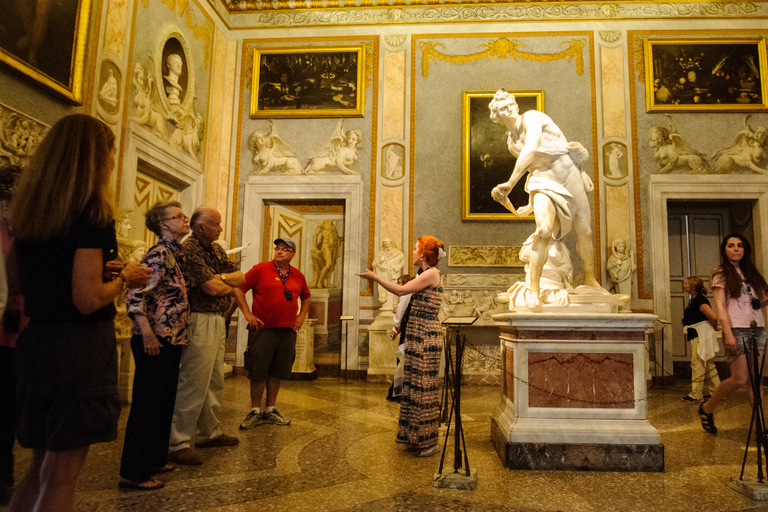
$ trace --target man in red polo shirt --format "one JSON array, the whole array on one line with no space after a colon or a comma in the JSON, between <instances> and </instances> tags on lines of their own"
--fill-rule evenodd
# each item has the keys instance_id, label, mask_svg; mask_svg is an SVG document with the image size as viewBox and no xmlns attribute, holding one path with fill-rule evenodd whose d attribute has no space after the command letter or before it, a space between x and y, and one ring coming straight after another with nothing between
<instances>
[{"instance_id":1,"label":"man in red polo shirt","mask_svg":"<svg viewBox=\"0 0 768 512\"><path fill-rule=\"evenodd\" d=\"M247 320L249 332L248 345L245 355L245 367L249 372L251 401L253 409L241 424L239 429L249 429L262 424L286 425L291 424L274 408L281 380L290 378L295 355L296 333L301 329L309 309L310 293L305 277L298 269L289 265L296 253L296 245L289 237L274 240L275 248L273 261L259 263L246 273L244 283L233 291L238 305ZM245 295L250 289L253 297L253 309L249 309ZM267 391L265 412L260 411L261 400L265 387ZM300 311L298 304L300 298Z\"/></svg>"}]
</instances>

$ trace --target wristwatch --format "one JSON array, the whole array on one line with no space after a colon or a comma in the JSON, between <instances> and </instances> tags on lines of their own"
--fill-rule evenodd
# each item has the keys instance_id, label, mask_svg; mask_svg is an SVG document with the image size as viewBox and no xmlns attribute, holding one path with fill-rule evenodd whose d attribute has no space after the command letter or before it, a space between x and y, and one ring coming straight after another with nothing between
<instances>
[{"instance_id":1,"label":"wristwatch","mask_svg":"<svg viewBox=\"0 0 768 512\"><path fill-rule=\"evenodd\" d=\"M226 283L226 276L223 272L222 274L220 274L222 282Z\"/></svg>"}]
</instances>

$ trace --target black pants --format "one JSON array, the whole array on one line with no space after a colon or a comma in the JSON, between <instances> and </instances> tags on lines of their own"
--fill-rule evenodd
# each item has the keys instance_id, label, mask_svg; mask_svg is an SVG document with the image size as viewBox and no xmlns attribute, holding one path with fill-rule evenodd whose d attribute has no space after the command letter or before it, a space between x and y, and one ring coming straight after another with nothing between
<instances>
[{"instance_id":1,"label":"black pants","mask_svg":"<svg viewBox=\"0 0 768 512\"><path fill-rule=\"evenodd\" d=\"M124 478L135 481L144 481L150 478L155 470L166 465L167 461L170 433L175 404L182 346L170 345L167 339L157 337L161 344L160 355L148 355L144 352L143 337L135 334L131 339L131 347L135 362L135 370L132 403L127 425L121 463L120 474Z\"/></svg>"},{"instance_id":2,"label":"black pants","mask_svg":"<svg viewBox=\"0 0 768 512\"><path fill-rule=\"evenodd\" d=\"M0 481L12 484L14 480L13 473L13 450L15 438L16 418L15 406L16 408L16 383L15 348L7 347L0 347Z\"/></svg>"}]
</instances>

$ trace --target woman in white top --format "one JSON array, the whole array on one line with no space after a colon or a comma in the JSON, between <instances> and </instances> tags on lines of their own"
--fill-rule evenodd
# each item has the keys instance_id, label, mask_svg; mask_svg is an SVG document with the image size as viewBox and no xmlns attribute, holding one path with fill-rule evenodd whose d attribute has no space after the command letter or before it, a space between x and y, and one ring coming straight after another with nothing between
<instances>
[{"instance_id":1,"label":"woman in white top","mask_svg":"<svg viewBox=\"0 0 768 512\"><path fill-rule=\"evenodd\" d=\"M720 322L723 330L723 337L730 367L730 377L722 381L712 394L711 398L700 406L698 410L704 430L714 435L718 432L714 424L713 412L717 404L738 390L745 389L750 392L750 380L746 354L751 334L750 324L754 321L757 326L757 346L762 358L765 347L765 321L760 308L768 303L768 284L753 264L751 244L741 234L733 234L725 237L721 245L721 264L713 270L710 281Z\"/></svg>"}]
</instances>

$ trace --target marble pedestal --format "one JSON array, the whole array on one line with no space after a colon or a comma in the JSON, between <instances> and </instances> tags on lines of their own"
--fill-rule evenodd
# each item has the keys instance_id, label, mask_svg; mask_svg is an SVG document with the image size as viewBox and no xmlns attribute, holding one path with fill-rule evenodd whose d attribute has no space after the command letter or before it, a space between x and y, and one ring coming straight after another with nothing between
<instances>
[{"instance_id":1,"label":"marble pedestal","mask_svg":"<svg viewBox=\"0 0 768 512\"><path fill-rule=\"evenodd\" d=\"M394 315L391 310L381 310L369 328L369 365L367 371L368 375L393 375L397 365L396 352L398 345L398 339L392 340L390 334Z\"/></svg>"},{"instance_id":2,"label":"marble pedestal","mask_svg":"<svg viewBox=\"0 0 768 512\"><path fill-rule=\"evenodd\" d=\"M314 329L314 345L318 350L323 350L330 346L335 346L340 343L341 337L341 323L340 318L342 307L342 288L326 289L317 288L319 289L311 289L312 298L308 317L317 320Z\"/></svg>"},{"instance_id":3,"label":"marble pedestal","mask_svg":"<svg viewBox=\"0 0 768 512\"><path fill-rule=\"evenodd\" d=\"M292 367L292 379L297 380L314 380L318 378L317 370L314 364L314 325L317 320L307 318L302 327L297 333L295 357L294 363Z\"/></svg>"},{"instance_id":4,"label":"marble pedestal","mask_svg":"<svg viewBox=\"0 0 768 512\"><path fill-rule=\"evenodd\" d=\"M576 314L528 313L495 314L493 318L500 330L502 390L499 404L493 415L491 429L492 441L504 467L511 469L618 471L664 471L664 450L658 432L647 420L645 365L645 331L652 327L656 316L647 314L597 313Z\"/></svg>"}]
</instances>

